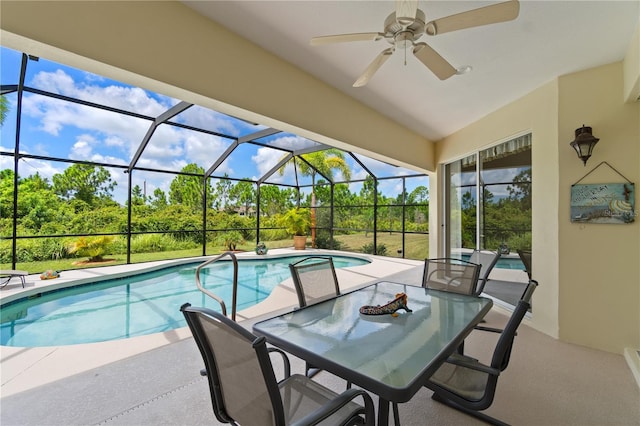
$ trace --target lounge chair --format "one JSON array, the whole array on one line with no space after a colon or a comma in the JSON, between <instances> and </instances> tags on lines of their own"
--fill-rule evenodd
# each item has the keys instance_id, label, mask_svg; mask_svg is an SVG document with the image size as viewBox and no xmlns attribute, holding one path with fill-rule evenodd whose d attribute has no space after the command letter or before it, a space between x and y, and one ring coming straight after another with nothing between
<instances>
[{"instance_id":1,"label":"lounge chair","mask_svg":"<svg viewBox=\"0 0 640 426\"><path fill-rule=\"evenodd\" d=\"M30 274L26 271L20 270L0 270L0 277L2 277L2 281L0 283L0 288L4 287L9 284L10 280L15 277L19 277L21 281L23 289L25 286L25 277Z\"/></svg>"}]
</instances>

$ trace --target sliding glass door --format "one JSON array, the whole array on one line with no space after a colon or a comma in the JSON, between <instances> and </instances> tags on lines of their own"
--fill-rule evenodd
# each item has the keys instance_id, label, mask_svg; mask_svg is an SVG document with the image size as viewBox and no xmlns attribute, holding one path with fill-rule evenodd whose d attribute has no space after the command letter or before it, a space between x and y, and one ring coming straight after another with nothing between
<instances>
[{"instance_id":1,"label":"sliding glass door","mask_svg":"<svg viewBox=\"0 0 640 426\"><path fill-rule=\"evenodd\" d=\"M462 258L473 249L501 251L504 257L496 268L523 269L517 253L518 249L531 250L531 134L527 134L476 152L444 166L445 220L444 236L445 256Z\"/></svg>"}]
</instances>

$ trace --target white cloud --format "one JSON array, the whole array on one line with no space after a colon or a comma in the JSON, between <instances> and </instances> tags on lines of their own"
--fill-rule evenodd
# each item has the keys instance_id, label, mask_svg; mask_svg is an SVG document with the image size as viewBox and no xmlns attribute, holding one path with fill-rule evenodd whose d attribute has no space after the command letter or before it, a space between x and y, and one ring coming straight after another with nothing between
<instances>
[{"instance_id":1,"label":"white cloud","mask_svg":"<svg viewBox=\"0 0 640 426\"><path fill-rule=\"evenodd\" d=\"M113 107L153 117L159 115L170 107L170 98L166 98L168 103L163 104L147 94L143 89L132 87L111 85L107 86L77 82L61 68L53 72L38 72L32 80L32 85L51 92L99 104ZM86 78L90 82L99 82L104 80L93 78ZM86 73L82 74L86 77L93 75Z\"/></svg>"},{"instance_id":2,"label":"white cloud","mask_svg":"<svg viewBox=\"0 0 640 426\"><path fill-rule=\"evenodd\" d=\"M260 147L257 151L255 155L251 157L252 162L254 162L261 178L263 176L269 171L287 154L285 152L266 147ZM276 171L267 181L274 183L291 182L295 181L294 171L293 167L289 166L284 169L284 173L281 177Z\"/></svg>"},{"instance_id":3,"label":"white cloud","mask_svg":"<svg viewBox=\"0 0 640 426\"><path fill-rule=\"evenodd\" d=\"M92 149L91 145L95 144L95 140L92 136L88 135L81 135L80 139L76 141L72 148L70 155L71 159L85 159L90 158L92 153Z\"/></svg>"},{"instance_id":4,"label":"white cloud","mask_svg":"<svg viewBox=\"0 0 640 426\"><path fill-rule=\"evenodd\" d=\"M77 160L90 161L107 164L114 164L123 165L128 164L124 159L117 157L94 152L94 147L99 146L103 143L92 136L87 134L84 134L79 136L77 140L72 147L69 154L69 158Z\"/></svg>"}]
</instances>

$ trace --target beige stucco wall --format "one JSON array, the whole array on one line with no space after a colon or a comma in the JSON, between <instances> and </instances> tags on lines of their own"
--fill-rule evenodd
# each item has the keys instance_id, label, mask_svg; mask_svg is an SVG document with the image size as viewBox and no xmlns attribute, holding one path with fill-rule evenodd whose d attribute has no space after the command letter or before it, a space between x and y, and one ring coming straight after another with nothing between
<instances>
[{"instance_id":1,"label":"beige stucco wall","mask_svg":"<svg viewBox=\"0 0 640 426\"><path fill-rule=\"evenodd\" d=\"M640 323L639 318L640 276L638 269L640 254L640 215L633 224L578 224L569 222L569 203L571 186L605 160L616 172L604 163L579 183L621 183L626 181L617 172L638 185L640 181L640 103L625 103L623 85L623 66L620 62L561 77L559 81L559 126L558 130L560 162L559 186L560 190L559 216L560 266L560 338L567 341L621 353L624 347L640 347ZM593 155L585 167L578 161L575 152L565 146L574 138L574 130L583 124L592 127L594 135L600 139L594 150ZM636 192L636 214L639 200Z\"/></svg>"},{"instance_id":2,"label":"beige stucco wall","mask_svg":"<svg viewBox=\"0 0 640 426\"><path fill-rule=\"evenodd\" d=\"M622 61L578 73L563 76L437 143L436 154L438 164L446 163L472 151L500 142L529 130L533 135L532 161L533 173L533 248L535 259L533 275L540 285L534 297L531 325L548 334L570 342L621 354L625 347L640 347L640 277L638 265L640 257L640 217L635 223L623 225L570 223L570 187L601 162L606 161L632 182L640 182L640 103L625 103ZM585 168L569 144L574 138L574 130L583 124L593 127L594 134L601 139ZM622 178L603 165L579 183L622 182ZM438 214L438 226L444 219ZM438 190L432 185L431 192Z\"/></svg>"},{"instance_id":3,"label":"beige stucco wall","mask_svg":"<svg viewBox=\"0 0 640 426\"><path fill-rule=\"evenodd\" d=\"M558 209L558 165L557 106L558 90L556 82L551 82L520 99L437 143L436 156L439 164L447 163L473 151L481 149L526 133L532 133L532 173L533 185L532 190L533 210L532 225L533 233L532 248L535 254L534 277L541 284L534 295L533 303L534 309L531 325L543 332L554 337L558 337L558 301L559 287L558 272L559 268L558 259L559 242L557 237L559 222L554 212ZM439 229L443 220L442 209L433 207L429 210L438 212L437 224ZM437 183L429 181L431 194L438 193ZM438 241L438 253L442 254L442 242ZM437 197L441 206L441 195Z\"/></svg>"},{"instance_id":4,"label":"beige stucco wall","mask_svg":"<svg viewBox=\"0 0 640 426\"><path fill-rule=\"evenodd\" d=\"M106 2L82 1L0 1L1 44L14 49L71 65L180 99L303 136L341 148L353 150L384 161L393 160L401 165L420 171L434 170L433 144L423 137L320 81L312 76L196 13L179 2L167 1L152 2L130 1Z\"/></svg>"},{"instance_id":5,"label":"beige stucco wall","mask_svg":"<svg viewBox=\"0 0 640 426\"><path fill-rule=\"evenodd\" d=\"M624 78L624 96L625 100L632 102L640 99L640 17L639 19L638 26L630 42L627 53L623 62Z\"/></svg>"}]
</instances>

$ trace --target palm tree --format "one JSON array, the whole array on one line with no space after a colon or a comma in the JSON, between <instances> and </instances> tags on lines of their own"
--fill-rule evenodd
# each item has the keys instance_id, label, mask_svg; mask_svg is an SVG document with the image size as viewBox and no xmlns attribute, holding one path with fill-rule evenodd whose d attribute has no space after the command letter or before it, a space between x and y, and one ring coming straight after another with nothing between
<instances>
[{"instance_id":1,"label":"palm tree","mask_svg":"<svg viewBox=\"0 0 640 426\"><path fill-rule=\"evenodd\" d=\"M0 95L0 126L3 124L7 116L9 108L9 103L7 99L4 95Z\"/></svg>"},{"instance_id":2,"label":"palm tree","mask_svg":"<svg viewBox=\"0 0 640 426\"><path fill-rule=\"evenodd\" d=\"M333 171L340 171L343 177L346 181L350 181L350 169L345 160L344 152L335 148L300 155L306 161L297 161L297 168L300 174L304 176L310 176L312 180L311 209L311 229L312 247L316 247L315 241L316 237L316 197L315 192L316 174L320 174L333 181ZM283 176L286 166L290 163L287 163L279 169L279 174Z\"/></svg>"}]
</instances>

